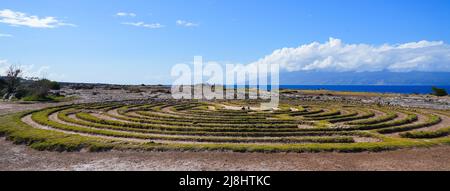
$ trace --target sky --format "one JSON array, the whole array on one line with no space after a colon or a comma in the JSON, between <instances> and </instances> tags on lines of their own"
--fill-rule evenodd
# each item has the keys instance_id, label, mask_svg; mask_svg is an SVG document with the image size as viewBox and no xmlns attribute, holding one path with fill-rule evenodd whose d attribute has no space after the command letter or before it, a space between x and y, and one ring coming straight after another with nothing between
<instances>
[{"instance_id":1,"label":"sky","mask_svg":"<svg viewBox=\"0 0 450 191\"><path fill-rule=\"evenodd\" d=\"M166 84L171 82L170 71L175 64L192 62L195 56L203 56L203 60L224 63L256 64L261 63L279 63L282 70L287 72L298 71L389 71L397 72L418 71L450 71L450 1L446 0L322 0L160 0L32 0L0 0L0 73L9 65L13 64L22 66L28 76L44 77L59 81L112 83L125 84Z\"/></svg>"}]
</instances>

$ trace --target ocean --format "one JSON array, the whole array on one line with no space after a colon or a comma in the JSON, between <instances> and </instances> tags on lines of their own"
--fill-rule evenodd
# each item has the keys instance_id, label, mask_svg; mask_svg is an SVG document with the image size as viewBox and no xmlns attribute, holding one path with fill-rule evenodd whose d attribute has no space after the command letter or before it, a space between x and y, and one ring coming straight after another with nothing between
<instances>
[{"instance_id":1,"label":"ocean","mask_svg":"<svg viewBox=\"0 0 450 191\"><path fill-rule=\"evenodd\" d=\"M280 85L280 89L293 89L316 90L325 90L340 91L363 92L389 93L413 94L431 94L433 86L419 85L412 85L408 86L398 85ZM450 86L437 86L435 87L446 89L447 92L450 93Z\"/></svg>"}]
</instances>

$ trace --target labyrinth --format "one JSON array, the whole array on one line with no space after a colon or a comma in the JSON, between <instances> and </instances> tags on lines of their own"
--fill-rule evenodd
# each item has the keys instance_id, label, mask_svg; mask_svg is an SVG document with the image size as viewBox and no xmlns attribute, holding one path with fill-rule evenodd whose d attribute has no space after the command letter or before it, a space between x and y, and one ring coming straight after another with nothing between
<instances>
[{"instance_id":1,"label":"labyrinth","mask_svg":"<svg viewBox=\"0 0 450 191\"><path fill-rule=\"evenodd\" d=\"M0 132L14 142L27 144L34 148L42 150L78 151L86 148L93 151L116 149L203 151L270 152L346 152L380 151L416 147L428 147L450 143L450 111L410 108L406 108L359 104L346 104L330 102L317 103L301 102L282 102L279 107L265 111L257 110L257 102L235 101L222 102L218 101L166 101L123 102L76 104L61 106L1 117Z\"/></svg>"}]
</instances>

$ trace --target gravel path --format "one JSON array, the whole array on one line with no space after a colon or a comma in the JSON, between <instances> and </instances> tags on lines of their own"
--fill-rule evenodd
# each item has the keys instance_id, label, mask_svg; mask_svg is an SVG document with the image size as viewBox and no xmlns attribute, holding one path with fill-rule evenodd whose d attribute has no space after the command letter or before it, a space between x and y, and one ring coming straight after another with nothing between
<instances>
[{"instance_id":1,"label":"gravel path","mask_svg":"<svg viewBox=\"0 0 450 191\"><path fill-rule=\"evenodd\" d=\"M31 115L27 115L21 119L22 121L23 122L35 128L47 130L50 130L67 134L79 135L88 137L101 138L119 141L135 142L139 142L143 143L150 142L150 140L139 139L129 138L123 138L108 136L106 136L94 134L83 133L71 131L58 129L51 127L39 124L36 122L32 120ZM49 119L57 122L61 122L64 124L68 124L68 123L61 121L57 118L57 114L49 115ZM83 126L75 125L76 126L82 127ZM119 132L121 131L117 131L115 132ZM87 127L85 128L90 128L88 127ZM93 128L92 128L90 129L95 129Z\"/></svg>"},{"instance_id":2,"label":"gravel path","mask_svg":"<svg viewBox=\"0 0 450 191\"><path fill-rule=\"evenodd\" d=\"M11 113L24 111L31 110L35 110L47 107L57 106L60 105L67 104L69 103L42 103L24 104L12 103L10 102L0 101L0 115Z\"/></svg>"}]
</instances>

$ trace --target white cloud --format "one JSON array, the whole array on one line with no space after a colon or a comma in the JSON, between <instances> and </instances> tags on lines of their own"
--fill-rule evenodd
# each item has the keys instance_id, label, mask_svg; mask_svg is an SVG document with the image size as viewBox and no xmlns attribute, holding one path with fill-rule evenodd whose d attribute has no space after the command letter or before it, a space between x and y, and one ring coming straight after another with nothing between
<instances>
[{"instance_id":1,"label":"white cloud","mask_svg":"<svg viewBox=\"0 0 450 191\"><path fill-rule=\"evenodd\" d=\"M1 60L0 58L0 76L3 76L6 72L8 68L11 64L7 62L9 61L5 60Z\"/></svg>"},{"instance_id":2,"label":"white cloud","mask_svg":"<svg viewBox=\"0 0 450 191\"><path fill-rule=\"evenodd\" d=\"M272 63L279 63L282 70L291 71L334 71L338 72L353 71L357 72L372 71L381 71L386 70L396 72L421 71L445 71L450 72L450 46L441 41L425 41L413 42L402 44L386 44L377 46L368 44L345 44L339 39L330 38L328 42L322 43L315 42L302 45L296 48L284 48L276 50L271 54L249 65L253 65L263 63L271 64Z\"/></svg>"},{"instance_id":3,"label":"white cloud","mask_svg":"<svg viewBox=\"0 0 450 191\"><path fill-rule=\"evenodd\" d=\"M116 15L116 16L123 17L135 17L138 16L134 13L120 12L119 11Z\"/></svg>"},{"instance_id":4,"label":"white cloud","mask_svg":"<svg viewBox=\"0 0 450 191\"><path fill-rule=\"evenodd\" d=\"M0 66L2 66L6 64L7 64L7 60L0 60Z\"/></svg>"},{"instance_id":5,"label":"white cloud","mask_svg":"<svg viewBox=\"0 0 450 191\"><path fill-rule=\"evenodd\" d=\"M126 22L121 24L134 26L139 27L141 27L153 29L156 29L165 27L166 26L159 24L161 23L152 23L148 24L144 22Z\"/></svg>"},{"instance_id":6,"label":"white cloud","mask_svg":"<svg viewBox=\"0 0 450 191\"><path fill-rule=\"evenodd\" d=\"M3 9L5 10L0 10L0 23L4 23L8 24L12 26L25 26L33 28L54 28L62 26L76 26L76 25L68 23L66 23L54 17L49 16L41 18L37 17L39 16L30 15L21 12L17 12L7 9Z\"/></svg>"},{"instance_id":7,"label":"white cloud","mask_svg":"<svg viewBox=\"0 0 450 191\"><path fill-rule=\"evenodd\" d=\"M9 34L0 33L0 38L3 37L13 37L13 35Z\"/></svg>"},{"instance_id":8,"label":"white cloud","mask_svg":"<svg viewBox=\"0 0 450 191\"><path fill-rule=\"evenodd\" d=\"M199 26L199 24L183 20L177 20L176 23L178 26L189 27L195 27Z\"/></svg>"},{"instance_id":9,"label":"white cloud","mask_svg":"<svg viewBox=\"0 0 450 191\"><path fill-rule=\"evenodd\" d=\"M64 80L65 76L64 74L60 74L50 73L50 68L49 66L45 66L37 67L34 65L18 65L21 70L22 70L22 74L21 77L28 78L34 77L43 78L47 78L53 80ZM0 76L2 76L6 74L6 72L11 65L7 60L0 60Z\"/></svg>"},{"instance_id":10,"label":"white cloud","mask_svg":"<svg viewBox=\"0 0 450 191\"><path fill-rule=\"evenodd\" d=\"M47 78L48 76L48 72L50 69L50 67L48 66L44 66L36 68L36 66L34 65L24 65L20 66L23 71L24 78L25 77L30 77Z\"/></svg>"}]
</instances>

